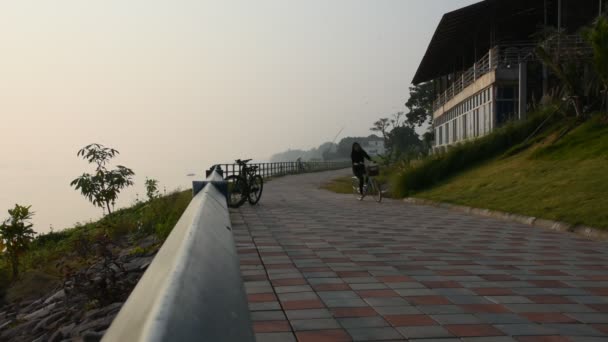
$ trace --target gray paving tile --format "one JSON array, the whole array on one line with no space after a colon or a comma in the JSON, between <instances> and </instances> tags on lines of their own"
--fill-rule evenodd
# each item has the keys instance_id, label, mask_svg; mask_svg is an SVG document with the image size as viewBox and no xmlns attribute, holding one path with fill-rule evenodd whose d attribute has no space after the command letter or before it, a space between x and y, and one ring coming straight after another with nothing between
<instances>
[{"instance_id":1,"label":"gray paving tile","mask_svg":"<svg viewBox=\"0 0 608 342\"><path fill-rule=\"evenodd\" d=\"M480 324L483 322L479 318L471 314L438 314L436 315L430 315L433 319L442 325L463 324Z\"/></svg>"},{"instance_id":2,"label":"gray paving tile","mask_svg":"<svg viewBox=\"0 0 608 342\"><path fill-rule=\"evenodd\" d=\"M448 338L453 336L449 331L444 328L440 326L419 326L415 327L400 327L396 329L405 337L409 339L419 339L442 338Z\"/></svg>"},{"instance_id":3,"label":"gray paving tile","mask_svg":"<svg viewBox=\"0 0 608 342\"><path fill-rule=\"evenodd\" d=\"M413 306L386 306L384 307L374 307L374 310L379 314L383 316L392 315L408 315L421 314L422 312L415 307Z\"/></svg>"},{"instance_id":4,"label":"gray paving tile","mask_svg":"<svg viewBox=\"0 0 608 342\"><path fill-rule=\"evenodd\" d=\"M495 327L507 334L513 336L536 336L534 335L548 336L556 334L556 330L550 328L550 327L538 324L498 324L500 325L495 325Z\"/></svg>"},{"instance_id":5,"label":"gray paving tile","mask_svg":"<svg viewBox=\"0 0 608 342\"><path fill-rule=\"evenodd\" d=\"M255 336L256 342L296 342L295 336L290 332L279 332L277 333L256 333Z\"/></svg>"},{"instance_id":6,"label":"gray paving tile","mask_svg":"<svg viewBox=\"0 0 608 342\"><path fill-rule=\"evenodd\" d=\"M405 299L397 297L375 297L371 298L364 298L365 302L367 302L370 306L375 307L399 306L406 306L410 304L405 300Z\"/></svg>"},{"instance_id":7,"label":"gray paving tile","mask_svg":"<svg viewBox=\"0 0 608 342\"><path fill-rule=\"evenodd\" d=\"M343 318L338 319L339 323L345 328L347 329L360 328L379 327L390 326L381 316L372 316L370 317Z\"/></svg>"},{"instance_id":8,"label":"gray paving tile","mask_svg":"<svg viewBox=\"0 0 608 342\"><path fill-rule=\"evenodd\" d=\"M476 313L475 315L483 322L490 324L527 324L531 323L526 319L516 314L508 313Z\"/></svg>"},{"instance_id":9,"label":"gray paving tile","mask_svg":"<svg viewBox=\"0 0 608 342\"><path fill-rule=\"evenodd\" d=\"M276 311L259 311L251 312L251 317L252 321L275 321L284 320L286 319L285 315L283 311L278 310Z\"/></svg>"},{"instance_id":10,"label":"gray paving tile","mask_svg":"<svg viewBox=\"0 0 608 342\"><path fill-rule=\"evenodd\" d=\"M323 301L327 307L334 308L338 308L359 307L367 307L369 306L366 302L359 298L355 299L351 299L323 299Z\"/></svg>"},{"instance_id":11,"label":"gray paving tile","mask_svg":"<svg viewBox=\"0 0 608 342\"><path fill-rule=\"evenodd\" d=\"M583 323L608 323L608 313L568 313L567 315Z\"/></svg>"},{"instance_id":12,"label":"gray paving tile","mask_svg":"<svg viewBox=\"0 0 608 342\"><path fill-rule=\"evenodd\" d=\"M392 328L388 327L380 327L376 328L367 328L347 329L348 333L350 334L354 341L374 341L383 340L398 339L402 338L401 334L396 330Z\"/></svg>"},{"instance_id":13,"label":"gray paving tile","mask_svg":"<svg viewBox=\"0 0 608 342\"><path fill-rule=\"evenodd\" d=\"M324 318L331 318L332 314L326 309L308 309L304 310L289 310L285 311L286 314L289 320L307 319Z\"/></svg>"},{"instance_id":14,"label":"gray paving tile","mask_svg":"<svg viewBox=\"0 0 608 342\"><path fill-rule=\"evenodd\" d=\"M295 331L317 330L321 330L340 329L341 327L339 323L335 319L331 318L323 318L319 319L312 319L294 320L290 320L290 323L294 330Z\"/></svg>"},{"instance_id":15,"label":"gray paving tile","mask_svg":"<svg viewBox=\"0 0 608 342\"><path fill-rule=\"evenodd\" d=\"M557 334L565 336L603 336L608 340L605 334L599 331L588 325L582 324L546 324L545 327L552 329L557 332Z\"/></svg>"}]
</instances>

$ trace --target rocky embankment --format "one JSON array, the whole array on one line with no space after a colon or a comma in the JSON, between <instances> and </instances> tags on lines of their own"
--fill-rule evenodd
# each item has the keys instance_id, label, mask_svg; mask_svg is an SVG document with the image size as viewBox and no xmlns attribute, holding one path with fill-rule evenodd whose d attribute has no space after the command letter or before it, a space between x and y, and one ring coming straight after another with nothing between
<instances>
[{"instance_id":1,"label":"rocky embankment","mask_svg":"<svg viewBox=\"0 0 608 342\"><path fill-rule=\"evenodd\" d=\"M54 342L63 341L99 341L122 306L128 296L153 259L158 249L154 247L154 240L150 237L137 244L141 253L133 253L133 248L126 248L95 258L88 267L75 271L68 271L64 283L39 299L7 305L0 309L0 341Z\"/></svg>"}]
</instances>

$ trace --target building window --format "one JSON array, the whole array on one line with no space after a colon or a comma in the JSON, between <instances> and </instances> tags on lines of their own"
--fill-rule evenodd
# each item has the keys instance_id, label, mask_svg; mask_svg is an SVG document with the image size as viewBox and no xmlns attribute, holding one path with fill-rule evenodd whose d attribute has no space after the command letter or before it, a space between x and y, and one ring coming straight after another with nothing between
<instances>
[{"instance_id":1,"label":"building window","mask_svg":"<svg viewBox=\"0 0 608 342\"><path fill-rule=\"evenodd\" d=\"M463 129L462 130L462 140L467 139L467 115L465 115L463 116L462 125Z\"/></svg>"}]
</instances>

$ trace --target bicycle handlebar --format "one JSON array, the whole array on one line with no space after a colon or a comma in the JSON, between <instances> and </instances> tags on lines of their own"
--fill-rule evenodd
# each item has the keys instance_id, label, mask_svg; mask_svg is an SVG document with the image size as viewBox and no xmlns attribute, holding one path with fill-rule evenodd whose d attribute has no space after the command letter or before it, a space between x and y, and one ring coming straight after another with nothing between
<instances>
[{"instance_id":1,"label":"bicycle handlebar","mask_svg":"<svg viewBox=\"0 0 608 342\"><path fill-rule=\"evenodd\" d=\"M234 161L236 162L236 163L240 165L242 165L246 164L252 160L253 159L242 160L238 159Z\"/></svg>"}]
</instances>

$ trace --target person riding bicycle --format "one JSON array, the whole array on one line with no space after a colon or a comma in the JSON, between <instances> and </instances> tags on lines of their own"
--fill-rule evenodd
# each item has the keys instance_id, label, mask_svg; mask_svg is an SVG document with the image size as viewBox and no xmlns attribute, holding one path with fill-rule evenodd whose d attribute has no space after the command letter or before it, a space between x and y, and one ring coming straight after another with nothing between
<instances>
[{"instance_id":1,"label":"person riding bicycle","mask_svg":"<svg viewBox=\"0 0 608 342\"><path fill-rule=\"evenodd\" d=\"M352 169L354 174L359 180L359 192L363 198L364 194L363 187L364 183L364 177L366 172L365 167L364 160L366 159L372 161L371 157L367 154L365 150L361 147L359 143L355 142L352 146L351 158L352 164Z\"/></svg>"}]
</instances>

